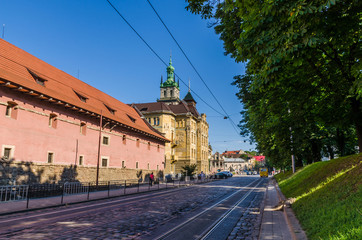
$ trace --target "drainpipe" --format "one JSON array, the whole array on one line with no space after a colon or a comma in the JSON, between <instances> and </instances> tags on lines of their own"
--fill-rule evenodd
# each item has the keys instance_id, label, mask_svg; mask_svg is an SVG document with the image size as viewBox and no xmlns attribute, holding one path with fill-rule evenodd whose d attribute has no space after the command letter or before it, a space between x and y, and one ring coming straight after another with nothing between
<instances>
[{"instance_id":1,"label":"drainpipe","mask_svg":"<svg viewBox=\"0 0 362 240\"><path fill-rule=\"evenodd\" d=\"M100 124L99 135L98 152L97 163L96 180L96 186L98 186L99 172L100 155L101 142L102 128L102 118L103 118L102 114L102 110L101 109Z\"/></svg>"}]
</instances>

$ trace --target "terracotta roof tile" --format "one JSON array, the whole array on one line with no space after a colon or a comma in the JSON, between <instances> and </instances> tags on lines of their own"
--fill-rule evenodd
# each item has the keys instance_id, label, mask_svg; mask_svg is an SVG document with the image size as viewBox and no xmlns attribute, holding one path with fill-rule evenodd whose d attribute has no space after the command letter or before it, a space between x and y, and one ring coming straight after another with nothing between
<instances>
[{"instance_id":1,"label":"terracotta roof tile","mask_svg":"<svg viewBox=\"0 0 362 240\"><path fill-rule=\"evenodd\" d=\"M0 78L4 79L19 85L28 89L78 107L97 114L101 114L105 117L116 121L149 134L160 139L167 140L160 134L154 132L139 115L135 109L127 105L99 90L60 70L24 51L5 41L0 38ZM37 83L31 73L34 73L42 79L46 80L44 87ZM81 101L76 92L87 98L86 102ZM106 106L106 105L116 111L113 115ZM134 123L130 117L136 120Z\"/></svg>"}]
</instances>

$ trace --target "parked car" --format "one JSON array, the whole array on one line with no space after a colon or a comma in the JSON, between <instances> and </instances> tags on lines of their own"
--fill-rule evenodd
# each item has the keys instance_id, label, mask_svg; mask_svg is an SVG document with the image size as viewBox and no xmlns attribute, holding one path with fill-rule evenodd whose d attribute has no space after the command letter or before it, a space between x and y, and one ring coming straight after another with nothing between
<instances>
[{"instance_id":1,"label":"parked car","mask_svg":"<svg viewBox=\"0 0 362 240\"><path fill-rule=\"evenodd\" d=\"M233 175L231 172L227 171L222 171L222 173L225 173L228 177L232 177Z\"/></svg>"},{"instance_id":2,"label":"parked car","mask_svg":"<svg viewBox=\"0 0 362 240\"><path fill-rule=\"evenodd\" d=\"M215 179L227 179L228 177L228 175L224 172L219 172L214 175L215 177Z\"/></svg>"}]
</instances>

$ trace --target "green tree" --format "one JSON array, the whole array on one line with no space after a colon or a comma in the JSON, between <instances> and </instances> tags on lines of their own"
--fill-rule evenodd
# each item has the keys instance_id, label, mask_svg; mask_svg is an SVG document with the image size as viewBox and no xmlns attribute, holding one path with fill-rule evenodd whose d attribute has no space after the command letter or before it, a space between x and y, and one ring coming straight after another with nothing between
<instances>
[{"instance_id":1,"label":"green tree","mask_svg":"<svg viewBox=\"0 0 362 240\"><path fill-rule=\"evenodd\" d=\"M354 128L354 137L345 140L344 145L353 150L357 144L362 152L362 114L361 48L361 16L362 4L356 0L345 1L331 0L304 0L284 1L276 0L264 1L244 0L230 1L188 0L188 10L205 18L214 19L213 24L216 32L224 43L225 54L229 54L238 62L247 62L247 70L244 76L236 76L234 83L239 89L238 97L244 105L243 120L240 124L242 135L249 136L251 140L257 142L259 150L269 157L270 161L281 166L289 164L291 153L295 154L298 163L319 161L323 147L329 150L330 157L334 155L333 149L337 149L338 154L343 155L349 151L343 151L343 143L338 145L337 129L343 133L352 133L349 129Z\"/></svg>"},{"instance_id":2,"label":"green tree","mask_svg":"<svg viewBox=\"0 0 362 240\"><path fill-rule=\"evenodd\" d=\"M195 174L197 166L196 164L188 164L182 167L183 171L181 171L182 174L186 176L191 176Z\"/></svg>"}]
</instances>

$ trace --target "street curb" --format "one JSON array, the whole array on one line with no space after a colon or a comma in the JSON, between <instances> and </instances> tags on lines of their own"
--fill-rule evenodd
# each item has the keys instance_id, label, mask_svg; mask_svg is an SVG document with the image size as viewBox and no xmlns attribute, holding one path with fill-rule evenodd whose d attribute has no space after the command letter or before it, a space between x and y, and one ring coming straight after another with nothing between
<instances>
[{"instance_id":1,"label":"street curb","mask_svg":"<svg viewBox=\"0 0 362 240\"><path fill-rule=\"evenodd\" d=\"M293 240L308 240L308 239L298 220L295 215L290 205L288 205L284 203L283 212L285 216L286 220L287 223L293 238ZM281 191L278 184L275 179L272 179L273 183L275 188L276 188L279 198L282 202L286 200L286 198Z\"/></svg>"},{"instance_id":2,"label":"street curb","mask_svg":"<svg viewBox=\"0 0 362 240\"><path fill-rule=\"evenodd\" d=\"M269 179L267 183L266 183L264 196L262 202L260 206L260 216L258 220L259 231L258 234L257 239L260 240L260 238L262 227L262 223L264 212L266 198L268 193L267 188L268 185L271 180Z\"/></svg>"}]
</instances>

